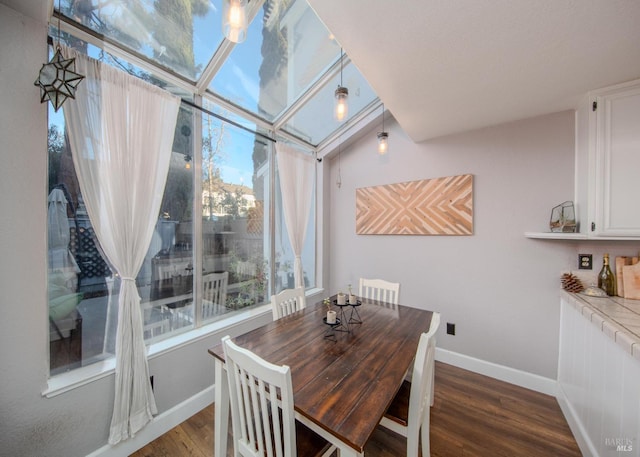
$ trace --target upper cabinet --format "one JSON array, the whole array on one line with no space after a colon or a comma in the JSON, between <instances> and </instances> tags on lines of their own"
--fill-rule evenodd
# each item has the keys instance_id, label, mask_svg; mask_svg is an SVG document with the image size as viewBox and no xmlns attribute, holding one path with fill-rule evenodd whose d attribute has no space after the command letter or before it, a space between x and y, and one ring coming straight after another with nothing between
<instances>
[{"instance_id":1,"label":"upper cabinet","mask_svg":"<svg viewBox=\"0 0 640 457\"><path fill-rule=\"evenodd\" d=\"M580 231L590 238L640 237L640 80L634 81L594 91L589 94L587 102L577 113L576 160L576 190L580 224Z\"/></svg>"},{"instance_id":2,"label":"upper cabinet","mask_svg":"<svg viewBox=\"0 0 640 457\"><path fill-rule=\"evenodd\" d=\"M528 238L564 240L640 240L640 79L593 91L585 95L584 99L576 111L575 160L575 204L579 233L525 232Z\"/></svg>"}]
</instances>

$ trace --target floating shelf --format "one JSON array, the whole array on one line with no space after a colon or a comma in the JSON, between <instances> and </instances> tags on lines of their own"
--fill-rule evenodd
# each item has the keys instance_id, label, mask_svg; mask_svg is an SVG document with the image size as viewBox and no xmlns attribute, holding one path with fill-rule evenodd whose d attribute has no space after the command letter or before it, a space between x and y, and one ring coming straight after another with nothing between
<instances>
[{"instance_id":1,"label":"floating shelf","mask_svg":"<svg viewBox=\"0 0 640 457\"><path fill-rule=\"evenodd\" d=\"M588 237L588 235L583 233L574 233L552 232L525 232L525 237L533 239L563 240L572 240L595 241L639 241L640 237L607 237L601 236L595 237Z\"/></svg>"},{"instance_id":2,"label":"floating shelf","mask_svg":"<svg viewBox=\"0 0 640 457\"><path fill-rule=\"evenodd\" d=\"M525 237L529 238L538 239L546 239L569 240L588 240L587 235L582 233L575 233L553 232L525 232Z\"/></svg>"}]
</instances>

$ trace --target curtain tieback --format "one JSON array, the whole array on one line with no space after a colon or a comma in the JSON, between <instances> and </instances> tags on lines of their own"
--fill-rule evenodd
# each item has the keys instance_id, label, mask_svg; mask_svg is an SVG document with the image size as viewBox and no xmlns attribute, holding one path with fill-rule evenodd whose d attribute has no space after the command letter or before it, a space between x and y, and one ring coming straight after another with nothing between
<instances>
[{"instance_id":1,"label":"curtain tieback","mask_svg":"<svg viewBox=\"0 0 640 457\"><path fill-rule=\"evenodd\" d=\"M121 281L131 281L135 282L135 278L131 277L126 277L122 276L120 277Z\"/></svg>"}]
</instances>

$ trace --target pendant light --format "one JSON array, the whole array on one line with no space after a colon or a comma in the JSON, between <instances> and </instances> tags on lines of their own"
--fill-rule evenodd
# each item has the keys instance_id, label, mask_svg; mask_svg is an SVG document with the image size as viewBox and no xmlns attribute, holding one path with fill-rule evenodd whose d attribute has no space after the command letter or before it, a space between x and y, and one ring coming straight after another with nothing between
<instances>
[{"instance_id":1,"label":"pendant light","mask_svg":"<svg viewBox=\"0 0 640 457\"><path fill-rule=\"evenodd\" d=\"M246 39L247 33L247 8L248 0L223 0L222 23L222 28L225 38L234 43L241 43Z\"/></svg>"},{"instance_id":2,"label":"pendant light","mask_svg":"<svg viewBox=\"0 0 640 457\"><path fill-rule=\"evenodd\" d=\"M388 152L388 138L389 134L385 131L384 126L384 103L382 106L382 131L377 133L378 143L378 152L381 156Z\"/></svg>"},{"instance_id":3,"label":"pendant light","mask_svg":"<svg viewBox=\"0 0 640 457\"><path fill-rule=\"evenodd\" d=\"M348 89L342 85L343 83L342 76L343 78L343 66L342 68L343 54L342 50L341 48L340 65L340 83L335 91L334 118L338 121L343 121L348 115Z\"/></svg>"}]
</instances>

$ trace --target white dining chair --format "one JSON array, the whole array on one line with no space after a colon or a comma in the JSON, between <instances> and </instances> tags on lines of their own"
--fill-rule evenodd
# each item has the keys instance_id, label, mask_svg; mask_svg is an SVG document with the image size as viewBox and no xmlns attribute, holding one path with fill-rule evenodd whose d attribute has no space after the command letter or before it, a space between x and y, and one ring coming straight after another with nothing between
<instances>
[{"instance_id":1,"label":"white dining chair","mask_svg":"<svg viewBox=\"0 0 640 457\"><path fill-rule=\"evenodd\" d=\"M223 309L226 305L228 278L229 274L226 270L225 272L204 274L202 279L203 283L202 308L202 318L205 319L220 314Z\"/></svg>"},{"instance_id":2,"label":"white dining chair","mask_svg":"<svg viewBox=\"0 0 640 457\"><path fill-rule=\"evenodd\" d=\"M145 340L153 339L163 335L171 330L171 321L167 318L161 318L163 319L150 322L144 324L143 329L143 336Z\"/></svg>"},{"instance_id":3,"label":"white dining chair","mask_svg":"<svg viewBox=\"0 0 640 457\"><path fill-rule=\"evenodd\" d=\"M421 336L416 353L411 382L405 380L382 419L380 425L407 438L407 457L418 457L419 441L421 441L422 457L428 457L430 453L430 442L429 438L430 422L430 408L433 404L434 386L436 334L440 323L440 314L433 312L429 331Z\"/></svg>"},{"instance_id":4,"label":"white dining chair","mask_svg":"<svg viewBox=\"0 0 640 457\"><path fill-rule=\"evenodd\" d=\"M305 288L303 287L292 289L285 289L278 293L279 294L272 295L271 300L273 316L274 321L306 307Z\"/></svg>"},{"instance_id":5,"label":"white dining chair","mask_svg":"<svg viewBox=\"0 0 640 457\"><path fill-rule=\"evenodd\" d=\"M399 299L400 283L395 283L380 279L372 279L360 278L359 283L359 296L367 299L376 300L396 305L399 303Z\"/></svg>"},{"instance_id":6,"label":"white dining chair","mask_svg":"<svg viewBox=\"0 0 640 457\"><path fill-rule=\"evenodd\" d=\"M299 456L303 457L328 456L334 452L335 447L301 423L295 420L292 381L290 368L286 365L280 366L269 363L252 352L233 343L228 335L222 338L229 389L233 432L234 456L252 457L275 456L290 457Z\"/></svg>"}]
</instances>

